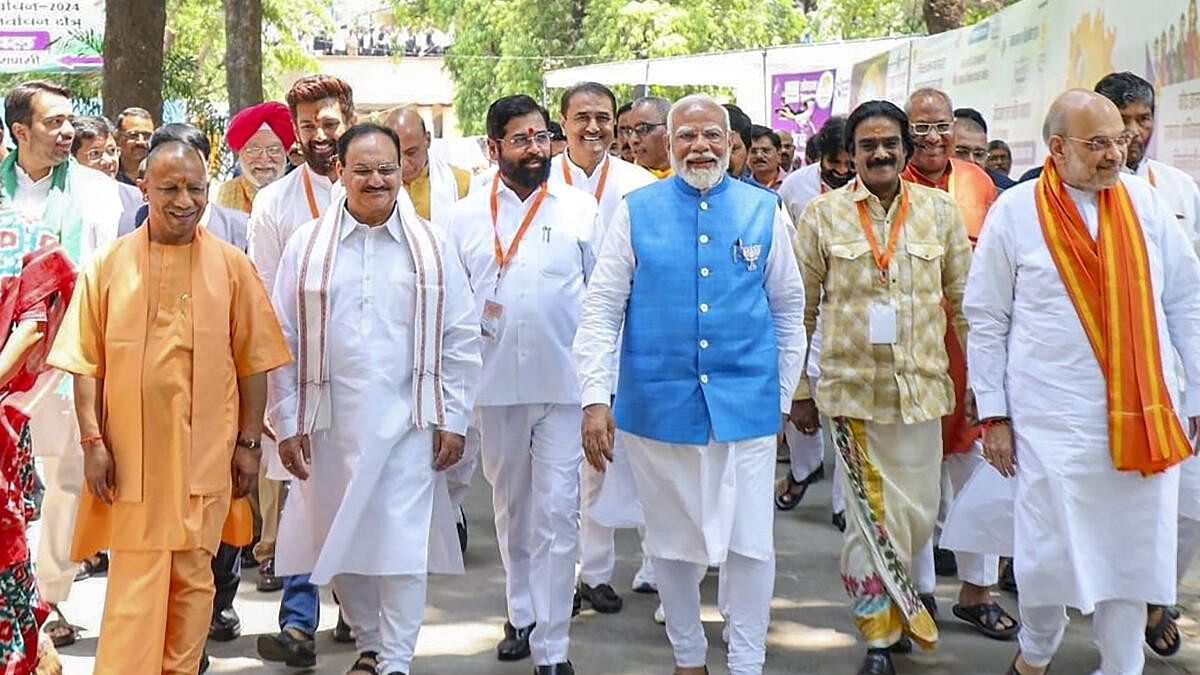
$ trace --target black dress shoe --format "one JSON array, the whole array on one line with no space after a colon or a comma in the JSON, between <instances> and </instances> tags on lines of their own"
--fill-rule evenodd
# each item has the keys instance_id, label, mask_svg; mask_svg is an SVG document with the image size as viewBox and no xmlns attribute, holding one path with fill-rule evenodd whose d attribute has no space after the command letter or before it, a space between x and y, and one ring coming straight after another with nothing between
<instances>
[{"instance_id":1,"label":"black dress shoe","mask_svg":"<svg viewBox=\"0 0 1200 675\"><path fill-rule=\"evenodd\" d=\"M844 533L847 525L847 523L844 511L840 511L832 514L831 522L839 531Z\"/></svg>"},{"instance_id":2,"label":"black dress shoe","mask_svg":"<svg viewBox=\"0 0 1200 675\"><path fill-rule=\"evenodd\" d=\"M231 606L219 611L211 620L208 633L209 639L219 642L229 642L238 638L241 633L241 627L240 620L236 612Z\"/></svg>"},{"instance_id":3,"label":"black dress shoe","mask_svg":"<svg viewBox=\"0 0 1200 675\"><path fill-rule=\"evenodd\" d=\"M536 666L534 675L574 675L573 665L568 661L549 665L544 665Z\"/></svg>"},{"instance_id":4,"label":"black dress shoe","mask_svg":"<svg viewBox=\"0 0 1200 675\"><path fill-rule=\"evenodd\" d=\"M315 645L312 638L300 639L294 636L291 632L284 630L277 634L271 635L260 635L257 640L257 652L263 660L273 662L281 662L292 668L308 668L315 667L316 663Z\"/></svg>"},{"instance_id":5,"label":"black dress shoe","mask_svg":"<svg viewBox=\"0 0 1200 675\"><path fill-rule=\"evenodd\" d=\"M259 567L258 574L259 578L255 588L260 592L275 592L283 589L283 579L275 575L274 570L273 558L269 558L263 561Z\"/></svg>"},{"instance_id":6,"label":"black dress shoe","mask_svg":"<svg viewBox=\"0 0 1200 675\"><path fill-rule=\"evenodd\" d=\"M928 611L932 618L936 619L938 615L937 601L935 595L931 593L923 593L919 595L919 599Z\"/></svg>"},{"instance_id":7,"label":"black dress shoe","mask_svg":"<svg viewBox=\"0 0 1200 675\"><path fill-rule=\"evenodd\" d=\"M867 654L859 670L857 675L895 675L895 670L887 649L879 649L873 648L868 650Z\"/></svg>"},{"instance_id":8,"label":"black dress shoe","mask_svg":"<svg viewBox=\"0 0 1200 675\"><path fill-rule=\"evenodd\" d=\"M210 666L210 660L209 656L206 651L202 656L198 669L198 673L202 675L207 672Z\"/></svg>"},{"instance_id":9,"label":"black dress shoe","mask_svg":"<svg viewBox=\"0 0 1200 675\"><path fill-rule=\"evenodd\" d=\"M582 606L582 599L578 587L577 587L573 595L572 617L578 616L581 612Z\"/></svg>"},{"instance_id":10,"label":"black dress shoe","mask_svg":"<svg viewBox=\"0 0 1200 675\"><path fill-rule=\"evenodd\" d=\"M342 643L353 643L355 640L352 629L345 621L342 613L339 609L338 621L332 633L332 637L335 642Z\"/></svg>"},{"instance_id":11,"label":"black dress shoe","mask_svg":"<svg viewBox=\"0 0 1200 675\"><path fill-rule=\"evenodd\" d=\"M580 599L587 602L598 612L604 614L618 613L622 608L623 601L609 584L599 584L593 587L580 582L577 592Z\"/></svg>"},{"instance_id":12,"label":"black dress shoe","mask_svg":"<svg viewBox=\"0 0 1200 675\"><path fill-rule=\"evenodd\" d=\"M497 644L497 656L500 661L516 661L524 659L530 656L529 638L536 624L531 624L527 627L519 628L514 627L511 623L506 621L504 625L504 631L505 637Z\"/></svg>"}]
</instances>

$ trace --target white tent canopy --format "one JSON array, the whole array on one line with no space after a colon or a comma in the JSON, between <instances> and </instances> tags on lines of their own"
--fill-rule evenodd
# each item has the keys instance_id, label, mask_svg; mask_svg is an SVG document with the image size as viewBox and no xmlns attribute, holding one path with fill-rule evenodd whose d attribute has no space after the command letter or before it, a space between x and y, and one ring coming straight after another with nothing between
<instances>
[{"instance_id":1,"label":"white tent canopy","mask_svg":"<svg viewBox=\"0 0 1200 675\"><path fill-rule=\"evenodd\" d=\"M827 69L837 69L838 75L834 112L844 112L848 105L849 76L853 64L876 55L910 39L905 37L794 45L759 49L603 63L548 71L542 77L546 88L566 88L583 81L594 81L609 85L621 84L674 86L707 85L728 87L734 90L737 104L754 120L761 123L769 118L771 75Z\"/></svg>"}]
</instances>

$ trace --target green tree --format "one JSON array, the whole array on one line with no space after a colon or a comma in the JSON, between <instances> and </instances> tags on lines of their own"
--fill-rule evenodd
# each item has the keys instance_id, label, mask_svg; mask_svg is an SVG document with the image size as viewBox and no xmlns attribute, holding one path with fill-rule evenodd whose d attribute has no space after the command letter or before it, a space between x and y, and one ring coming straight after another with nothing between
<instances>
[{"instance_id":1,"label":"green tree","mask_svg":"<svg viewBox=\"0 0 1200 675\"><path fill-rule=\"evenodd\" d=\"M397 9L397 22L418 25L427 23L454 30L456 39L445 64L456 84L455 107L464 133L482 133L487 105L499 95L522 92L533 94L541 91L541 75L547 70L604 61L762 47L797 42L804 34L805 18L788 0L478 0L415 0L401 3Z\"/></svg>"}]
</instances>

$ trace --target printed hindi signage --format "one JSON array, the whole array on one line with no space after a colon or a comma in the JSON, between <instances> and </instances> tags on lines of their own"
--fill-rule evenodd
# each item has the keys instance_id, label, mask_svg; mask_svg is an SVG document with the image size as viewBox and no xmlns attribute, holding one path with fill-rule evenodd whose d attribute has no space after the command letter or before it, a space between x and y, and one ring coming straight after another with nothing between
<instances>
[{"instance_id":1,"label":"printed hindi signage","mask_svg":"<svg viewBox=\"0 0 1200 675\"><path fill-rule=\"evenodd\" d=\"M41 72L77 72L100 69L103 64L101 52L105 10L104 0L0 0L0 73Z\"/></svg>"},{"instance_id":2,"label":"printed hindi signage","mask_svg":"<svg viewBox=\"0 0 1200 675\"><path fill-rule=\"evenodd\" d=\"M777 74L772 76L771 113L770 112L771 128L778 132L791 134L796 148L803 149L809 138L815 135L830 117L834 101L836 74L833 69L800 73Z\"/></svg>"},{"instance_id":3,"label":"printed hindi signage","mask_svg":"<svg viewBox=\"0 0 1200 675\"><path fill-rule=\"evenodd\" d=\"M949 94L955 106L977 108L989 123L989 138L1006 140L1012 149L1014 175L1043 161L1046 152L1041 129L1046 110L1055 97L1070 87L1092 88L1101 77L1114 71L1131 71L1154 84L1157 96L1156 128L1148 154L1200 177L1200 0L1156 0L1150 13L1146 4L1124 0L1023 0L976 24L942 34L912 40L909 52L908 45L854 64L850 81L850 107L867 100L884 98L902 104L908 93L920 87L935 87Z\"/></svg>"}]
</instances>

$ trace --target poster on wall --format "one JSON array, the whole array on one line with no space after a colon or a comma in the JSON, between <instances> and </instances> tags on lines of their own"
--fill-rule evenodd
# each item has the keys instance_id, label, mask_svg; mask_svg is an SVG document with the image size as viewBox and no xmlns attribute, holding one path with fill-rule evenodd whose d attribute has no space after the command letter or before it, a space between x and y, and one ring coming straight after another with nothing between
<instances>
[{"instance_id":1,"label":"poster on wall","mask_svg":"<svg viewBox=\"0 0 1200 675\"><path fill-rule=\"evenodd\" d=\"M0 0L0 73L40 73L83 72L100 69L104 63L101 53L105 15L105 0Z\"/></svg>"},{"instance_id":2,"label":"poster on wall","mask_svg":"<svg viewBox=\"0 0 1200 675\"><path fill-rule=\"evenodd\" d=\"M809 139L816 134L831 116L835 93L836 73L833 69L800 73L777 74L772 77L770 127L780 133L786 133L792 136L795 147L802 151Z\"/></svg>"},{"instance_id":3,"label":"poster on wall","mask_svg":"<svg viewBox=\"0 0 1200 675\"><path fill-rule=\"evenodd\" d=\"M934 36L912 40L909 55L892 51L853 65L850 96L852 107L863 101L884 98L901 104L913 88L928 86L944 90L958 107L976 107L989 123L989 138L1006 140L1012 149L1014 178L1027 168L1041 164L1046 152L1041 130L1046 109L1059 94L1071 87L1093 88L1098 80L1110 72L1130 71L1153 83L1157 98L1155 131L1147 154L1200 177L1200 0L1155 0L1153 13L1147 14L1145 4L1120 0L1024 0L974 25Z\"/></svg>"}]
</instances>

